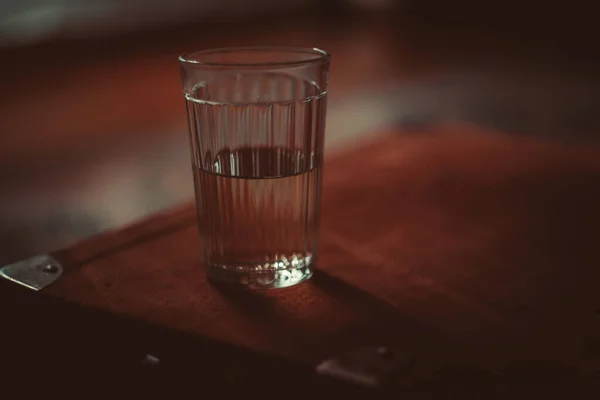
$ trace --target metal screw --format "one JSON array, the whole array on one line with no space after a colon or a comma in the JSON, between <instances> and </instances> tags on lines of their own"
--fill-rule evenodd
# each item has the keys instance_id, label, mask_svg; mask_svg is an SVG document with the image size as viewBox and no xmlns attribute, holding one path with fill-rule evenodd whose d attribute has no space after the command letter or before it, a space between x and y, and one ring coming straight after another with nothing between
<instances>
[{"instance_id":1,"label":"metal screw","mask_svg":"<svg viewBox=\"0 0 600 400\"><path fill-rule=\"evenodd\" d=\"M58 272L58 267L54 265L50 264L48 264L42 267L42 271L49 274L53 274Z\"/></svg>"}]
</instances>

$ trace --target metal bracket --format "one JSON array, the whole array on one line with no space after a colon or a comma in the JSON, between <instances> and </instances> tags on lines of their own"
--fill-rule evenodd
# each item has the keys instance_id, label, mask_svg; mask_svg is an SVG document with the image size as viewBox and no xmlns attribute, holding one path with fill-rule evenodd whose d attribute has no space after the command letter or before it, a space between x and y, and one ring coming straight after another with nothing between
<instances>
[{"instance_id":1,"label":"metal bracket","mask_svg":"<svg viewBox=\"0 0 600 400\"><path fill-rule=\"evenodd\" d=\"M0 277L16 283L35 291L38 291L55 282L63 274L63 267L58 261L48 255L38 255L0 268Z\"/></svg>"},{"instance_id":2,"label":"metal bracket","mask_svg":"<svg viewBox=\"0 0 600 400\"><path fill-rule=\"evenodd\" d=\"M316 371L322 375L326 375L365 387L377 388L384 385L391 377L395 372L405 370L411 366L413 361L412 357L384 346L378 347L365 347L354 349L340 356L326 360L317 366Z\"/></svg>"}]
</instances>

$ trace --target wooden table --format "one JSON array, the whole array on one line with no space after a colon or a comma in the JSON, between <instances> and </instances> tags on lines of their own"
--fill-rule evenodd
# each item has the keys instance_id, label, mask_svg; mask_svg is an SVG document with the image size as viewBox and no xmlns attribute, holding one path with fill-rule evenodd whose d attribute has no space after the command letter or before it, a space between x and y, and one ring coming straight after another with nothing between
<instances>
[{"instance_id":1,"label":"wooden table","mask_svg":"<svg viewBox=\"0 0 600 400\"><path fill-rule=\"evenodd\" d=\"M40 292L48 299L58 298L137 321L142 321L272 357L282 363L313 370L320 361L366 345L386 345L412 359L409 367L396 371L385 387L404 394L444 393L448 396L473 390L527 396L556 390L590 390L600 378L600 279L598 242L600 226L600 150L533 138L520 138L467 126L440 126L425 131L385 130L367 140L330 155L326 160L320 255L316 277L307 283L292 288L254 295L224 291L209 284L200 265L193 204L185 205L126 228L101 235L54 254L68 271L55 283Z\"/></svg>"}]
</instances>

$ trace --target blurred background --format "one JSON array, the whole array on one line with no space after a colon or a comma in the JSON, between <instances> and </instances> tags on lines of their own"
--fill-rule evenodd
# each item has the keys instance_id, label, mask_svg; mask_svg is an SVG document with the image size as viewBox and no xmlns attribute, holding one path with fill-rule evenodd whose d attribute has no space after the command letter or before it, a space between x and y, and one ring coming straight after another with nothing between
<instances>
[{"instance_id":1,"label":"blurred background","mask_svg":"<svg viewBox=\"0 0 600 400\"><path fill-rule=\"evenodd\" d=\"M184 51L232 45L285 45L322 48L333 54L327 133L327 149L338 148L387 126L408 126L426 131L437 124L449 122L469 123L516 134L595 145L600 134L600 53L597 15L587 1L554 2L503 0L229 0L1 0L0 11L0 265L68 245L84 237L132 222L149 214L192 199L193 193L183 98L181 94L177 56Z\"/></svg>"}]
</instances>

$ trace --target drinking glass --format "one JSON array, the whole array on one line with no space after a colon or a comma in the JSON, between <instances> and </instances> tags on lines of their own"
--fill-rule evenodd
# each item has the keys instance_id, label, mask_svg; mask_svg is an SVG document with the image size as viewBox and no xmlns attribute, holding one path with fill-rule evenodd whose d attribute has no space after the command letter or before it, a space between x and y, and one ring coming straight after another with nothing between
<instances>
[{"instance_id":1,"label":"drinking glass","mask_svg":"<svg viewBox=\"0 0 600 400\"><path fill-rule=\"evenodd\" d=\"M179 58L186 103L202 262L211 280L251 289L281 288L297 284L311 278L316 261L320 209L325 119L330 55L320 49L269 47L247 47L214 49L186 53Z\"/></svg>"}]
</instances>

